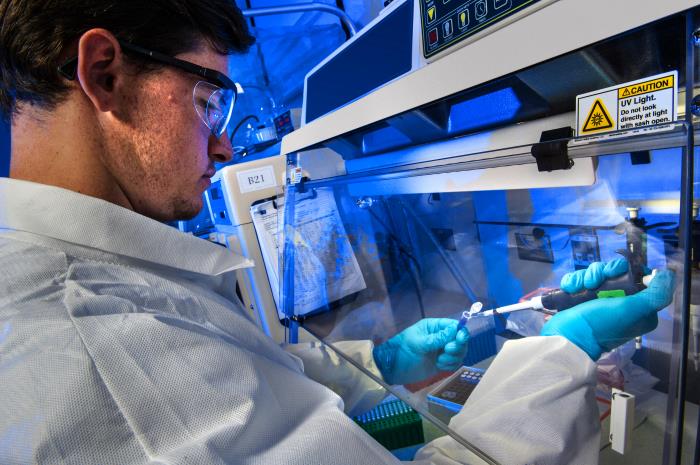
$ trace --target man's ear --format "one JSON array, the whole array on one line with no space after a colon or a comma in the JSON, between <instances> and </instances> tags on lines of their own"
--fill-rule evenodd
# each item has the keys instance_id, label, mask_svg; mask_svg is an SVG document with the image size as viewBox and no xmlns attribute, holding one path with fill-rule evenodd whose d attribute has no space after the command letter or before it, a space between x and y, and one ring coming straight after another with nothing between
<instances>
[{"instance_id":1,"label":"man's ear","mask_svg":"<svg viewBox=\"0 0 700 465\"><path fill-rule=\"evenodd\" d=\"M104 29L95 28L84 33L79 40L78 49L78 58L77 79L85 93L99 111L105 112L113 110L117 103L115 93L116 80L123 78L124 61L122 57L121 48L117 40L113 34Z\"/></svg>"}]
</instances>

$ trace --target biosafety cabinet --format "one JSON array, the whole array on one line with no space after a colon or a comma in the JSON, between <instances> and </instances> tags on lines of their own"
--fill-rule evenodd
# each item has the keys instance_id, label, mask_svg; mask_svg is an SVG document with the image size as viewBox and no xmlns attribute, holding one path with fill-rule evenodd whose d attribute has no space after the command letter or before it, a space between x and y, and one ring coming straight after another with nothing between
<instances>
[{"instance_id":1,"label":"biosafety cabinet","mask_svg":"<svg viewBox=\"0 0 700 465\"><path fill-rule=\"evenodd\" d=\"M280 281L283 311L291 328L301 326L342 354L338 341L369 339L378 345L422 318L458 318L477 301L487 309L518 303L558 286L563 274L624 256L641 275L655 269L672 269L677 279L673 303L658 313L658 328L599 359L597 397L601 423L600 464L698 464L700 288L694 282L700 259L695 135L698 110L700 23L695 2L672 0L658 2L579 0L394 0L376 20L309 73L306 79L303 126L282 140L288 166ZM496 461L450 427L450 417L458 410L481 375L508 340L538 335L546 316L543 312L526 311L469 320L469 350L458 373L443 373L409 386L382 386L421 415L425 440L447 433L490 464ZM613 388L634 396L634 404L615 412ZM357 369L382 382L359 363Z\"/></svg>"}]
</instances>

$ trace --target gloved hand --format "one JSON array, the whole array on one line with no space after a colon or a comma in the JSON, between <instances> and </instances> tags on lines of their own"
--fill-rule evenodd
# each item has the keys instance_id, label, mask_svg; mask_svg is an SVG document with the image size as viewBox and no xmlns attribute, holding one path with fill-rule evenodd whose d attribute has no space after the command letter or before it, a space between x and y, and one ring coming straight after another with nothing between
<instances>
[{"instance_id":1,"label":"gloved hand","mask_svg":"<svg viewBox=\"0 0 700 465\"><path fill-rule=\"evenodd\" d=\"M461 364L467 350L468 332L466 328L457 331L458 321L444 318L430 318L419 321L380 345L374 348L373 354L375 361L381 372L385 381L390 384L405 384L424 380L440 371L447 370L456 370Z\"/></svg>"},{"instance_id":2,"label":"gloved hand","mask_svg":"<svg viewBox=\"0 0 700 465\"><path fill-rule=\"evenodd\" d=\"M554 315L542 328L541 335L546 336L556 335L563 336L583 350L596 362L602 353L611 350L636 337L655 329L658 323L657 312L670 304L673 298L674 276L668 269L658 272L647 288L632 296L597 299L583 303ZM596 289L607 279L617 277L627 272L629 266L626 260L614 260L605 264L598 262L592 264L586 269L567 274L562 279L560 288L569 293L576 293L586 289Z\"/></svg>"}]
</instances>

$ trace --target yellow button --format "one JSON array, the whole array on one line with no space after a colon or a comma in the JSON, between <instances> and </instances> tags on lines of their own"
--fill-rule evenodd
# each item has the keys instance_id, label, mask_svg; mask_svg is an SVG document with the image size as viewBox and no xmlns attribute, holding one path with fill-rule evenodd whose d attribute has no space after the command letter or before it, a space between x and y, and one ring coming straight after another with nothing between
<instances>
[{"instance_id":1,"label":"yellow button","mask_svg":"<svg viewBox=\"0 0 700 465\"><path fill-rule=\"evenodd\" d=\"M428 16L428 23L432 23L435 20L436 16L436 7L434 6L432 7L430 7L427 12Z\"/></svg>"},{"instance_id":2,"label":"yellow button","mask_svg":"<svg viewBox=\"0 0 700 465\"><path fill-rule=\"evenodd\" d=\"M466 27L468 24L468 14L466 10L459 14L459 25L460 29Z\"/></svg>"}]
</instances>

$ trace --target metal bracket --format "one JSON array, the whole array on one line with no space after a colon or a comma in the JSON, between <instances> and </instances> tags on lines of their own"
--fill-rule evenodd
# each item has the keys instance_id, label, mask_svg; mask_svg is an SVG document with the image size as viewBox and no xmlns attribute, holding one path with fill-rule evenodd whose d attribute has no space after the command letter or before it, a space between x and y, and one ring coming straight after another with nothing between
<instances>
[{"instance_id":1,"label":"metal bracket","mask_svg":"<svg viewBox=\"0 0 700 465\"><path fill-rule=\"evenodd\" d=\"M290 322L294 322L296 323L300 325L298 326L303 326L305 321L305 316L291 315L293 316L285 316L285 318L281 320L280 320L284 326L290 327L289 326Z\"/></svg>"},{"instance_id":2,"label":"metal bracket","mask_svg":"<svg viewBox=\"0 0 700 465\"><path fill-rule=\"evenodd\" d=\"M627 393L613 387L612 391L609 442L611 442L611 449L621 454L624 454L631 449L631 433L634 427L635 421L635 396Z\"/></svg>"},{"instance_id":3,"label":"metal bracket","mask_svg":"<svg viewBox=\"0 0 700 465\"><path fill-rule=\"evenodd\" d=\"M630 159L632 165L647 164L651 163L651 152L648 150L643 150L641 151L636 151L630 152Z\"/></svg>"},{"instance_id":4,"label":"metal bracket","mask_svg":"<svg viewBox=\"0 0 700 465\"><path fill-rule=\"evenodd\" d=\"M531 151L532 155L536 159L539 172L571 169L574 165L574 161L568 157L568 140L574 136L574 129L569 126L542 132L539 143L533 144Z\"/></svg>"}]
</instances>

